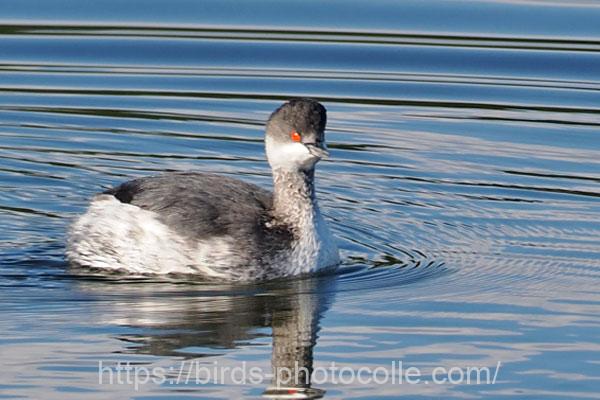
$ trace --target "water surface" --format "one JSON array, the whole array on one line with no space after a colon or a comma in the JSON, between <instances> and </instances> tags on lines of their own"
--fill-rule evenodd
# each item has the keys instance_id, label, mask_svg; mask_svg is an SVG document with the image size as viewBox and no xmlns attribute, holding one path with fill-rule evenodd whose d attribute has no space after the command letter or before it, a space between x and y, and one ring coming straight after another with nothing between
<instances>
[{"instance_id":1,"label":"water surface","mask_svg":"<svg viewBox=\"0 0 600 400\"><path fill-rule=\"evenodd\" d=\"M427 377L436 368L500 367L494 384L321 383L311 385L330 399L429 398L597 398L600 387L600 39L600 7L594 1L419 1L321 2L65 1L25 1L0 3L0 398L259 398L273 382L200 384L172 379L161 384L98 384L98 364L114 367L120 361L150 368L162 367L175 379L182 365L259 367L267 372L281 366L372 368L391 368L393 361L417 368ZM168 171L193 170L220 173L270 187L270 172L263 156L263 125L270 112L286 99L298 96L316 97L328 107L328 139L333 158L318 165L318 197L342 249L343 263L338 276L238 286L186 281L73 275L63 260L65 230L93 194L127 179Z\"/></svg>"}]
</instances>

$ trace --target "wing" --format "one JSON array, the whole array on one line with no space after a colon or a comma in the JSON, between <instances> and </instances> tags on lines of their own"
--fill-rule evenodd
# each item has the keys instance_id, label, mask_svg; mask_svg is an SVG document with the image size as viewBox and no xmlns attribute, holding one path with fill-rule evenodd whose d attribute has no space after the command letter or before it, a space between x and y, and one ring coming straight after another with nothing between
<instances>
[{"instance_id":1,"label":"wing","mask_svg":"<svg viewBox=\"0 0 600 400\"><path fill-rule=\"evenodd\" d=\"M187 238L198 239L205 237L227 235L236 237L260 230L266 215L271 206L272 198L271 194L260 187L235 179L219 175L195 173L168 173L162 175L137 179L124 183L117 187L108 190L104 193L113 195L123 203L129 203L150 211L156 212L160 220L176 232Z\"/></svg>"}]
</instances>

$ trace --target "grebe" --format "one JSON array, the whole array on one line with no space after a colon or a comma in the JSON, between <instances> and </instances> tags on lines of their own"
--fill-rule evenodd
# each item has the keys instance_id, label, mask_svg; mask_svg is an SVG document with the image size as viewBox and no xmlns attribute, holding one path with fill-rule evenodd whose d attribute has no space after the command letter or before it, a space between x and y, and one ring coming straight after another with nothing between
<instances>
[{"instance_id":1,"label":"grebe","mask_svg":"<svg viewBox=\"0 0 600 400\"><path fill-rule=\"evenodd\" d=\"M195 274L210 278L237 281L261 280L305 274L336 267L340 261L338 249L319 208L315 194L314 175L316 162L328 156L325 141L326 109L317 101L310 99L294 99L284 104L272 113L266 125L265 145L267 158L272 170L274 190L272 194L258 186L220 175L191 172L176 172L131 180L95 196L86 212L75 221L69 230L66 255L71 264L84 268L138 274Z\"/></svg>"}]
</instances>

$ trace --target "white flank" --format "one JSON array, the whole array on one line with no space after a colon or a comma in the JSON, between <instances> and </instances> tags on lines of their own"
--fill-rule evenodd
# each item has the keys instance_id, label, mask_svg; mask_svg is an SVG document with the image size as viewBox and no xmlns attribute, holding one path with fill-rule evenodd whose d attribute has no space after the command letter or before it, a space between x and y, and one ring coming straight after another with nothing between
<instances>
[{"instance_id":1,"label":"white flank","mask_svg":"<svg viewBox=\"0 0 600 400\"><path fill-rule=\"evenodd\" d=\"M195 273L215 277L225 277L219 270L218 265L231 260L231 245L224 238L214 238L199 243L193 247L168 227L157 219L155 213L130 204L122 203L112 195L98 195L92 201L86 213L79 218L72 226L69 235L66 254L69 261L87 267L141 274Z\"/></svg>"}]
</instances>

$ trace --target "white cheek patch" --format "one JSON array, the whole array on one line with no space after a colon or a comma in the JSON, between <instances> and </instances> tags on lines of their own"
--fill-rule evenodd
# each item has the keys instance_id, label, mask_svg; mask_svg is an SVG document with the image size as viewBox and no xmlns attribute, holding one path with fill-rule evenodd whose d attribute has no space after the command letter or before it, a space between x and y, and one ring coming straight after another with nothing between
<instances>
[{"instance_id":1,"label":"white cheek patch","mask_svg":"<svg viewBox=\"0 0 600 400\"><path fill-rule=\"evenodd\" d=\"M268 161L272 168L298 168L307 167L316 162L317 158L311 154L307 147L300 143L275 144L273 140L267 137L265 141L266 145L266 150Z\"/></svg>"}]
</instances>

